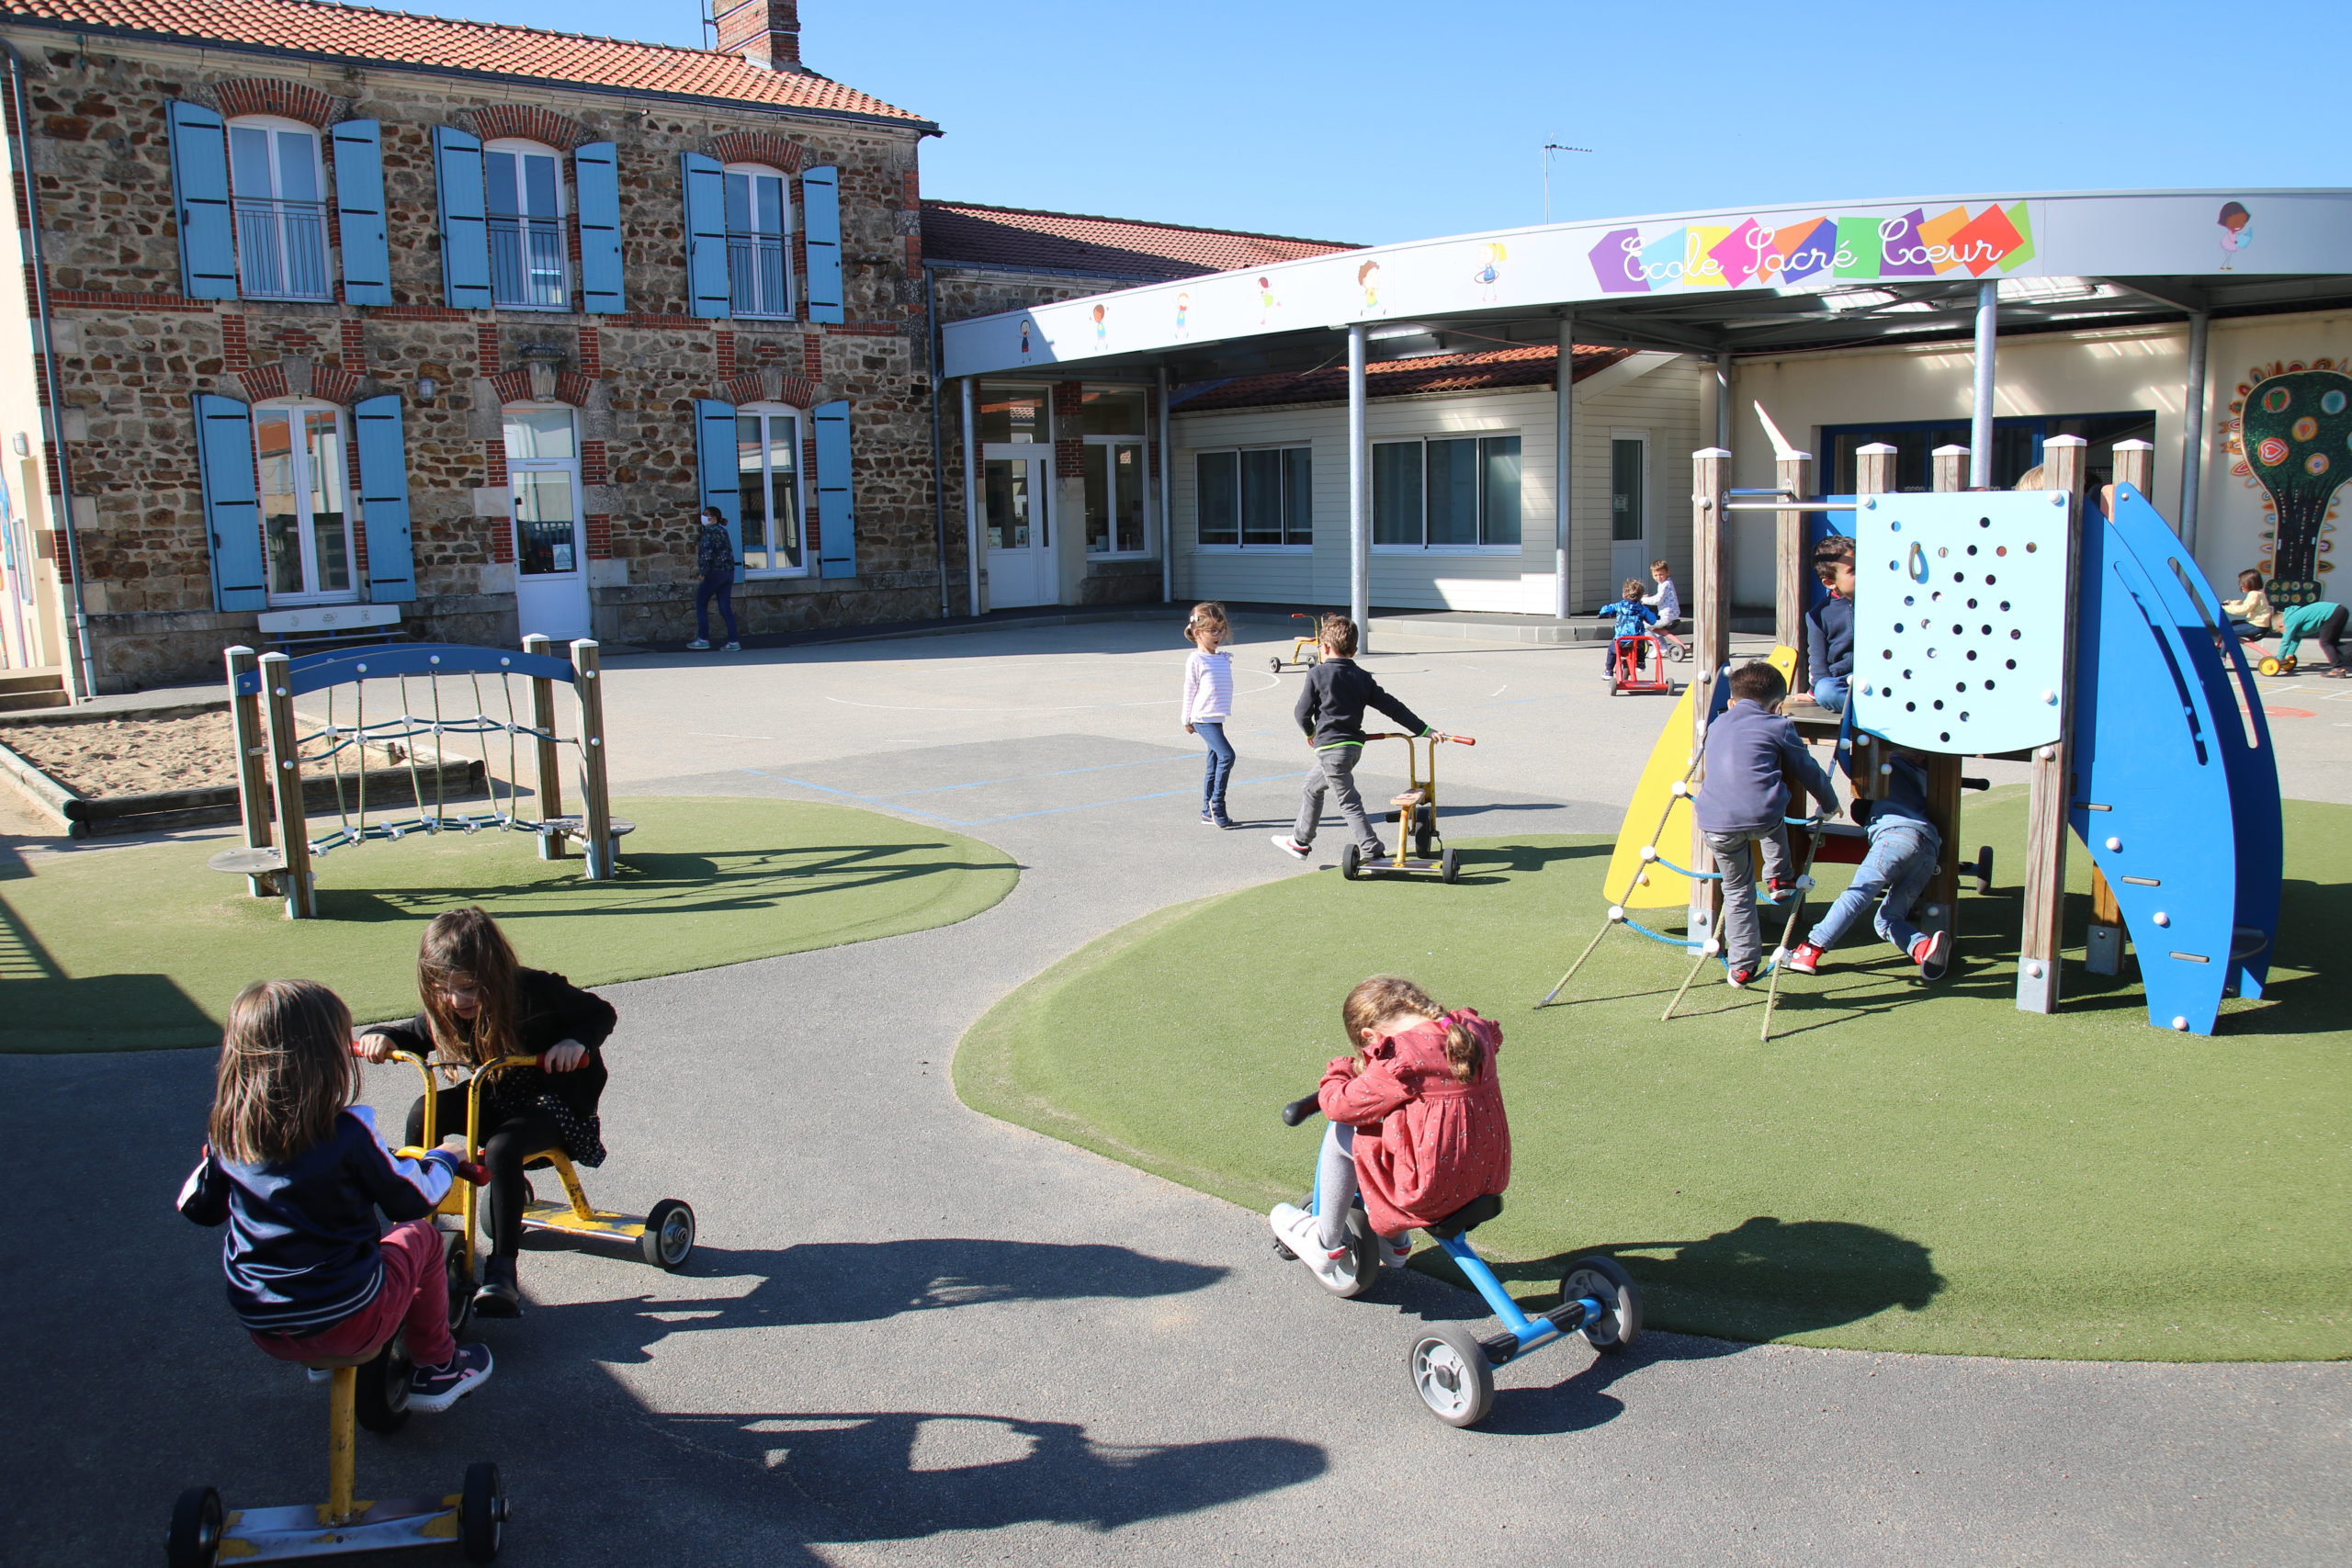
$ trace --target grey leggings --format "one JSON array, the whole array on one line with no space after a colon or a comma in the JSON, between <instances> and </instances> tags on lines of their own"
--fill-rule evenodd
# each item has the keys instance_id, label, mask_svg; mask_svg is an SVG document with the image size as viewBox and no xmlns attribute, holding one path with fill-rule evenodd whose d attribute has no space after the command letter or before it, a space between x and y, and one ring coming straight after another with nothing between
<instances>
[{"instance_id":1,"label":"grey leggings","mask_svg":"<svg viewBox=\"0 0 2352 1568\"><path fill-rule=\"evenodd\" d=\"M1342 1123L1329 1122L1317 1161L1318 1235L1327 1250L1336 1250L1348 1245L1346 1220L1359 1190L1352 1153L1355 1128Z\"/></svg>"}]
</instances>

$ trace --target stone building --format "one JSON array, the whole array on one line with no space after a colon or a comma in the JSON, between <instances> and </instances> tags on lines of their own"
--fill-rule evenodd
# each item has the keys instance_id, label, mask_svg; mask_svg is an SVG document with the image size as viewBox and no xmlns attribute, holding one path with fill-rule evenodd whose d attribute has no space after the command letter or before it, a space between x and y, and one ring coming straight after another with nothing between
<instances>
[{"instance_id":1,"label":"stone building","mask_svg":"<svg viewBox=\"0 0 2352 1568\"><path fill-rule=\"evenodd\" d=\"M0 269L0 312L15 318L0 364L8 662L64 664L78 694L209 676L227 643L394 621L424 639L510 643L525 631L642 642L691 633L696 508L718 505L738 534L745 634L939 615L951 576L938 531L917 150L931 123L803 66L794 0L745 0L719 16L717 51L673 48L295 0L0 0L15 265Z\"/></svg>"}]
</instances>

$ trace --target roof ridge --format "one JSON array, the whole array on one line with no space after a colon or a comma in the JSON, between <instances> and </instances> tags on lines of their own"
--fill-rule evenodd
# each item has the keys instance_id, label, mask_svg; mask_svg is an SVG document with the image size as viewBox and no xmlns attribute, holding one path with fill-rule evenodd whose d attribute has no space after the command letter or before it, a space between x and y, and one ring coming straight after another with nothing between
<instances>
[{"instance_id":1,"label":"roof ridge","mask_svg":"<svg viewBox=\"0 0 2352 1568\"><path fill-rule=\"evenodd\" d=\"M344 11L356 11L458 28L506 32L519 32L565 39L610 43L628 47L702 56L720 56L741 59L730 51L710 50L694 46L549 28L526 24L408 11L396 6L367 4L360 0L259 0L263 3ZM818 74L811 72L780 73Z\"/></svg>"},{"instance_id":2,"label":"roof ridge","mask_svg":"<svg viewBox=\"0 0 2352 1568\"><path fill-rule=\"evenodd\" d=\"M1329 246L1338 251L1367 248L1361 243L1330 241L1302 236L1148 220L960 201L925 197L921 203L925 207L1094 221L1227 237L1257 239ZM321 0L303 0L305 4Z\"/></svg>"}]
</instances>

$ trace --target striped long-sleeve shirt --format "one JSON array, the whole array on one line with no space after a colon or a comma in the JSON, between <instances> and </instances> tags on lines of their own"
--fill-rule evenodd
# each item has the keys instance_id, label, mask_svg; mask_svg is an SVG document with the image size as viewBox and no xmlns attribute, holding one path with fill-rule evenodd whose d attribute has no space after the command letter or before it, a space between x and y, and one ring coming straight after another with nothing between
<instances>
[{"instance_id":1,"label":"striped long-sleeve shirt","mask_svg":"<svg viewBox=\"0 0 2352 1568\"><path fill-rule=\"evenodd\" d=\"M1211 654L1196 650L1187 659L1182 693L1182 722L1188 725L1203 722L1222 723L1230 717L1233 690L1230 656L1222 650Z\"/></svg>"}]
</instances>

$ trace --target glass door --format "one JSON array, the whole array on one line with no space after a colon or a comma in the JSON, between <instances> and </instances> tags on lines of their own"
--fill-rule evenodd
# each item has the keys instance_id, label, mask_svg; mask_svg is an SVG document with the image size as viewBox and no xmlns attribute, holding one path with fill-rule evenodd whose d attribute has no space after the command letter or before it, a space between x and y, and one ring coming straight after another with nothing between
<instances>
[{"instance_id":1,"label":"glass door","mask_svg":"<svg viewBox=\"0 0 2352 1568\"><path fill-rule=\"evenodd\" d=\"M541 634L561 642L592 636L584 536L580 502L578 461L571 409L508 409L504 418L519 629L523 635Z\"/></svg>"},{"instance_id":2,"label":"glass door","mask_svg":"<svg viewBox=\"0 0 2352 1568\"><path fill-rule=\"evenodd\" d=\"M1611 440L1611 579L1604 586L1608 599L1615 600L1624 581L1638 578L1645 585L1645 592L1652 590L1648 563L1652 558L1647 536L1646 471L1646 438L1620 436Z\"/></svg>"},{"instance_id":3,"label":"glass door","mask_svg":"<svg viewBox=\"0 0 2352 1568\"><path fill-rule=\"evenodd\" d=\"M1048 502L1052 447L1039 444L1012 444L983 447L982 483L990 608L1048 604L1057 603L1057 575L1052 547Z\"/></svg>"}]
</instances>

